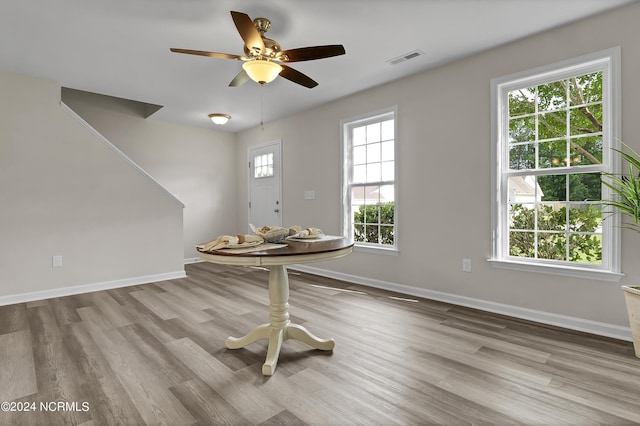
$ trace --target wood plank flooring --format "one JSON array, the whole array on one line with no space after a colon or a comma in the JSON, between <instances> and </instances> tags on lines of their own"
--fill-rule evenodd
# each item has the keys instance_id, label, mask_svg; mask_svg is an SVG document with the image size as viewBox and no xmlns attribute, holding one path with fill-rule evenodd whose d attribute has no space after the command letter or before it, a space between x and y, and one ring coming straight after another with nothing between
<instances>
[{"instance_id":1,"label":"wood plank flooring","mask_svg":"<svg viewBox=\"0 0 640 426\"><path fill-rule=\"evenodd\" d=\"M640 424L640 359L634 357L631 343L570 331L422 299L417 299L316 276L290 271L290 309L292 321L303 325L319 337L333 337L337 343L333 352L317 351L298 341L285 341L275 375L267 378L260 373L266 354L265 340L238 350L228 350L223 343L228 336L242 336L260 323L268 322L267 270L200 263L186 266L188 278L0 307L0 399L18 411L0 411L0 425L427 425L431 424L552 425L617 425Z\"/></svg>"}]
</instances>

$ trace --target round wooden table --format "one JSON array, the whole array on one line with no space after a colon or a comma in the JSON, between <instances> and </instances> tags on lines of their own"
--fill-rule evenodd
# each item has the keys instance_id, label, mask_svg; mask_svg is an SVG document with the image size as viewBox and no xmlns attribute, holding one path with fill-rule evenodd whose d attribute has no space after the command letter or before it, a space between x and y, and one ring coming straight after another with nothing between
<instances>
[{"instance_id":1,"label":"round wooden table","mask_svg":"<svg viewBox=\"0 0 640 426\"><path fill-rule=\"evenodd\" d=\"M316 262L334 259L348 255L353 251L353 242L348 239L323 236L317 241L286 240L287 247L238 254L221 250L205 253L201 251L200 256L203 260L219 264L253 266L268 266L270 270L269 279L270 322L258 326L246 335L240 338L230 337L225 342L228 349L236 349L244 347L260 339L269 339L268 348L265 362L262 367L262 374L272 376L275 370L283 341L290 339L296 339L318 349L328 351L333 350L335 343L333 339L322 339L315 336L301 325L291 323L289 317L289 285L286 265Z\"/></svg>"}]
</instances>

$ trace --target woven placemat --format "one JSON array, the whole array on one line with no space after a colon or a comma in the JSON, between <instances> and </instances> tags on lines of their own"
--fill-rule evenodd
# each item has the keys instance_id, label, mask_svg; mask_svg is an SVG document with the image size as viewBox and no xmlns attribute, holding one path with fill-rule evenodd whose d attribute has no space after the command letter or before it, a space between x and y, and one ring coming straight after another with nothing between
<instances>
[{"instance_id":1,"label":"woven placemat","mask_svg":"<svg viewBox=\"0 0 640 426\"><path fill-rule=\"evenodd\" d=\"M318 242L322 242L332 240L342 239L345 237L341 236L325 235L321 235L320 237L316 238L303 238L289 237L287 240L303 242L310 243Z\"/></svg>"},{"instance_id":2,"label":"woven placemat","mask_svg":"<svg viewBox=\"0 0 640 426\"><path fill-rule=\"evenodd\" d=\"M254 246L245 248L227 248L211 251L207 253L215 254L217 252L222 252L232 254L241 254L267 250L276 249L280 248L287 247L287 244L264 243L259 245Z\"/></svg>"}]
</instances>

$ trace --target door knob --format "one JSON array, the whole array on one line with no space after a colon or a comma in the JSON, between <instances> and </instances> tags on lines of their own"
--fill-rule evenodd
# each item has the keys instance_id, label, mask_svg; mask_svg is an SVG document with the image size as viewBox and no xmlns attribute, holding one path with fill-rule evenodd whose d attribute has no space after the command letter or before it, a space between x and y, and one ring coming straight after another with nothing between
<instances>
[{"instance_id":1,"label":"door knob","mask_svg":"<svg viewBox=\"0 0 640 426\"><path fill-rule=\"evenodd\" d=\"M278 213L280 210L278 209L274 209L274 212Z\"/></svg>"}]
</instances>

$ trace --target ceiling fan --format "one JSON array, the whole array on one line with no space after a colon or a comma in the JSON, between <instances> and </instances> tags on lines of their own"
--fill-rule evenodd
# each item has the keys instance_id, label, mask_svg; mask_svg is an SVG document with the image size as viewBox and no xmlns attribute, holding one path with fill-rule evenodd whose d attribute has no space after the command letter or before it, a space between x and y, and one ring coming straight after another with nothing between
<instances>
[{"instance_id":1,"label":"ceiling fan","mask_svg":"<svg viewBox=\"0 0 640 426\"><path fill-rule=\"evenodd\" d=\"M328 45L282 50L278 42L264 36L271 24L267 18L257 18L253 21L246 13L231 11L231 15L238 31L244 42L244 56L223 53L173 48L169 48L172 52L244 61L241 71L234 77L228 86L235 87L239 86L251 79L261 84L265 84L272 81L279 75L288 80L311 89L319 84L306 75L290 67L286 63L321 59L346 54L343 45Z\"/></svg>"}]
</instances>

